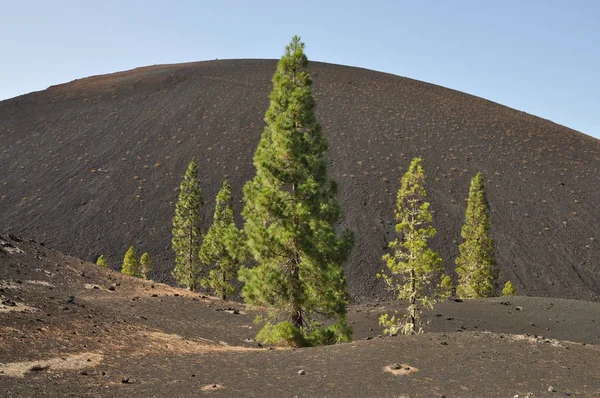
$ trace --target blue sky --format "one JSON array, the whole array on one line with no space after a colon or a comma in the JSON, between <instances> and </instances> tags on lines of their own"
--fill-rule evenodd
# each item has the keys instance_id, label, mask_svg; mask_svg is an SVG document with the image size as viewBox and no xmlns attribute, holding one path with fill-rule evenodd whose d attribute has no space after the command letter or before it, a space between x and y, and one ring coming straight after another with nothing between
<instances>
[{"instance_id":1,"label":"blue sky","mask_svg":"<svg viewBox=\"0 0 600 398\"><path fill-rule=\"evenodd\" d=\"M554 121L598 138L600 134L600 1L594 0L501 0L329 1L252 1L214 0L210 1L94 0L0 0L0 100L42 89L78 78L156 64L232 58L278 58L294 33L306 42L308 59L368 68L437 84L479 96Z\"/></svg>"}]
</instances>

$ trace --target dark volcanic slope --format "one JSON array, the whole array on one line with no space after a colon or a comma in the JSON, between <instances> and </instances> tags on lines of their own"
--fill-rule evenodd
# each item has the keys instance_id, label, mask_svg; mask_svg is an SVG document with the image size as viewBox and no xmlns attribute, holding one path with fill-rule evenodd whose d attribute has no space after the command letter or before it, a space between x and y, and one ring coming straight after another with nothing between
<instances>
[{"instance_id":1,"label":"dark volcanic slope","mask_svg":"<svg viewBox=\"0 0 600 398\"><path fill-rule=\"evenodd\" d=\"M442 254L447 270L453 269L470 178L479 170L486 175L501 281L512 280L520 294L597 300L600 288L600 141L560 125L472 96L430 84L368 70L318 63L311 63L319 117L329 141L329 174L340 183L339 197L344 211L343 225L356 231L357 244L346 270L353 298L381 296L383 284L374 277L382 265L380 258L388 241L393 238L393 207L399 179L413 156L423 156L429 180L428 190L439 235L431 243ZM0 103L0 228L51 243L53 247L90 260L103 252L116 269L128 245L151 254L157 267L153 278L168 282L172 256L170 248L170 225L178 183L192 155L199 161L209 220L214 197L224 176L229 176L237 199L241 199L242 184L254 174L251 159L263 125L275 60L235 60L152 67L80 80Z\"/></svg>"}]
</instances>

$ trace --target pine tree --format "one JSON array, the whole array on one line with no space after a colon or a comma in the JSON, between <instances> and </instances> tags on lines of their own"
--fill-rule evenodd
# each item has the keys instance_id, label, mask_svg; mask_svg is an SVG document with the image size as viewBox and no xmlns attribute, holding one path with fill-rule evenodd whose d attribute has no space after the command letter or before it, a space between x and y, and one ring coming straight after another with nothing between
<instances>
[{"instance_id":1,"label":"pine tree","mask_svg":"<svg viewBox=\"0 0 600 398\"><path fill-rule=\"evenodd\" d=\"M445 299L449 298L452 294L453 290L453 283L451 277L448 275L443 275L442 274L440 283L438 287L440 298Z\"/></svg>"},{"instance_id":2,"label":"pine tree","mask_svg":"<svg viewBox=\"0 0 600 398\"><path fill-rule=\"evenodd\" d=\"M502 296L512 296L516 295L516 292L513 286L511 281L507 281L504 286L502 290Z\"/></svg>"},{"instance_id":3,"label":"pine tree","mask_svg":"<svg viewBox=\"0 0 600 398\"><path fill-rule=\"evenodd\" d=\"M392 335L397 333L408 334L422 333L422 323L420 319L423 308L432 309L434 303L441 298L433 281L438 280L443 269L439 255L427 246L427 240L435 235L435 230L430 224L433 216L429 210L430 204L425 201L426 193L424 186L426 176L421 164L421 158L414 158L411 163L408 171L403 175L398 193L395 214L397 220L396 231L399 237L388 244L394 252L383 255L383 259L387 266L389 274L381 272L378 276L383 278L390 289L396 293L398 300L408 300L408 305L405 316L396 314L391 317L387 314L382 315L379 320L380 325L385 327L384 332Z\"/></svg>"},{"instance_id":4,"label":"pine tree","mask_svg":"<svg viewBox=\"0 0 600 398\"><path fill-rule=\"evenodd\" d=\"M132 276L137 277L142 277L142 275L139 262L135 251L134 246L130 246L125 255L122 266L121 273Z\"/></svg>"},{"instance_id":5,"label":"pine tree","mask_svg":"<svg viewBox=\"0 0 600 398\"><path fill-rule=\"evenodd\" d=\"M149 274L152 269L152 264L151 259L148 253L144 252L141 257L140 260L140 271L141 275L144 279L148 279Z\"/></svg>"},{"instance_id":6,"label":"pine tree","mask_svg":"<svg viewBox=\"0 0 600 398\"><path fill-rule=\"evenodd\" d=\"M231 189L226 179L216 198L216 205L212 224L203 240L199 255L204 264L214 264L214 269L211 269L207 278L202 278L201 286L212 288L216 294L225 300L237 291L231 281L237 279L237 274L241 263L244 259L245 252L242 232L235 226Z\"/></svg>"},{"instance_id":7,"label":"pine tree","mask_svg":"<svg viewBox=\"0 0 600 398\"><path fill-rule=\"evenodd\" d=\"M254 268L241 268L240 278L245 284L241 293L247 303L271 307L271 317L257 337L264 342L279 342L283 340L293 345L308 345L327 344L349 340L351 331L346 322L347 290L342 266L353 247L353 234L347 231L338 236L334 227L340 216L340 209L336 200L337 184L327 179L324 155L327 144L315 115L315 98L310 89L312 81L307 69L308 61L300 37L294 36L278 64L273 79L273 89L270 95L270 105L265 117L266 125L254 156L255 177L244 186L245 205L243 211L248 250L258 265ZM335 321L329 328L315 321L315 313Z\"/></svg>"},{"instance_id":8,"label":"pine tree","mask_svg":"<svg viewBox=\"0 0 600 398\"><path fill-rule=\"evenodd\" d=\"M100 255L97 259L95 264L105 268L109 268L109 266L104 256L105 255Z\"/></svg>"},{"instance_id":9,"label":"pine tree","mask_svg":"<svg viewBox=\"0 0 600 398\"><path fill-rule=\"evenodd\" d=\"M198 167L193 159L189 164L183 179L180 185L180 190L178 200L176 204L175 215L172 221L172 247L175 252L175 267L172 274L178 284L188 287L191 290L196 290L199 286L199 275L202 270L202 263L199 256L199 250L202 238L201 225L202 221L201 208L203 204L202 192L198 180Z\"/></svg>"},{"instance_id":10,"label":"pine tree","mask_svg":"<svg viewBox=\"0 0 600 398\"><path fill-rule=\"evenodd\" d=\"M498 271L496 267L496 260L493 252L494 242L490 235L489 207L485 192L482 173L477 173L471 182L466 213L466 217L461 234L464 240L459 246L460 255L456 260L457 267L456 271L458 275L457 296L463 299L473 299L487 297L492 297L496 295L496 280L498 276Z\"/></svg>"}]
</instances>

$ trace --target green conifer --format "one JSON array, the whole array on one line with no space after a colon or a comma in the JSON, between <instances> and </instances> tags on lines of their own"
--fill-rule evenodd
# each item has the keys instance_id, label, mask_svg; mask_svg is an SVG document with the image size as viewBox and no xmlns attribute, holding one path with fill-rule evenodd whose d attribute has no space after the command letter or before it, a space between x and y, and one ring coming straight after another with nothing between
<instances>
[{"instance_id":1,"label":"green conifer","mask_svg":"<svg viewBox=\"0 0 600 398\"><path fill-rule=\"evenodd\" d=\"M105 268L109 268L109 266L104 256L105 255L100 255L97 259L95 264Z\"/></svg>"},{"instance_id":2,"label":"green conifer","mask_svg":"<svg viewBox=\"0 0 600 398\"><path fill-rule=\"evenodd\" d=\"M132 276L137 277L142 277L142 275L139 262L135 251L134 246L130 246L125 254L122 266L121 273Z\"/></svg>"},{"instance_id":3,"label":"green conifer","mask_svg":"<svg viewBox=\"0 0 600 398\"><path fill-rule=\"evenodd\" d=\"M448 275L443 275L442 274L440 283L438 287L440 296L440 298L445 299L449 298L452 294L453 289L453 285L452 278Z\"/></svg>"},{"instance_id":4,"label":"green conifer","mask_svg":"<svg viewBox=\"0 0 600 398\"><path fill-rule=\"evenodd\" d=\"M315 98L310 89L312 81L307 69L308 61L300 37L294 36L277 65L268 109L265 118L266 125L254 156L255 177L244 186L245 205L243 211L248 250L258 265L253 268L241 268L239 277L245 284L242 291L243 298L250 304L267 306L272 310L270 319L259 334L261 340L271 342L275 339L295 345L326 344L349 340L351 331L346 322L347 290L342 266L353 247L353 235L347 231L338 237L334 227L340 216L340 209L336 200L337 184L327 179L324 155L327 144L315 115ZM315 314L334 320L334 325L326 327L316 322Z\"/></svg>"},{"instance_id":5,"label":"green conifer","mask_svg":"<svg viewBox=\"0 0 600 398\"><path fill-rule=\"evenodd\" d=\"M379 324L385 327L384 332L392 335L397 333L408 334L422 333L422 323L420 319L423 308L431 309L434 303L440 299L440 294L436 291L438 286L434 282L439 279L443 269L439 255L427 246L427 240L435 235L435 230L430 224L433 216L429 210L430 204L426 202L425 175L420 158L414 158L411 163L408 171L403 175L398 193L395 214L397 220L396 229L399 237L388 244L394 252L383 255L383 259L387 266L389 274L381 272L378 276L384 279L389 288L397 294L398 300L404 300L408 301L407 313L403 315L396 314L392 316L385 314L380 317Z\"/></svg>"},{"instance_id":6,"label":"green conifer","mask_svg":"<svg viewBox=\"0 0 600 398\"><path fill-rule=\"evenodd\" d=\"M231 281L237 279L237 275L240 265L244 258L245 252L242 232L235 226L231 189L228 183L225 179L216 198L216 205L212 224L203 240L199 255L204 264L215 265L210 271L208 277L202 278L201 284L204 288L209 287L213 289L216 295L220 296L223 300L235 293L235 287Z\"/></svg>"},{"instance_id":7,"label":"green conifer","mask_svg":"<svg viewBox=\"0 0 600 398\"><path fill-rule=\"evenodd\" d=\"M202 192L198 180L198 167L193 159L189 164L181 184L178 200L176 204L175 215L172 221L172 247L175 252L175 265L172 274L178 284L187 287L191 290L195 290L199 287L200 275L202 268L202 263L199 256L199 250L202 238L201 226L202 220L201 209L203 205Z\"/></svg>"},{"instance_id":8,"label":"green conifer","mask_svg":"<svg viewBox=\"0 0 600 398\"><path fill-rule=\"evenodd\" d=\"M152 269L152 264L151 259L148 253L144 252L141 257L140 260L140 271L141 275L144 279L148 279L149 274Z\"/></svg>"},{"instance_id":9,"label":"green conifer","mask_svg":"<svg viewBox=\"0 0 600 398\"><path fill-rule=\"evenodd\" d=\"M504 286L502 290L502 296L512 296L516 295L516 292L513 286L511 281L507 281Z\"/></svg>"},{"instance_id":10,"label":"green conifer","mask_svg":"<svg viewBox=\"0 0 600 398\"><path fill-rule=\"evenodd\" d=\"M485 192L482 173L478 173L471 181L465 220L461 233L463 240L459 247L460 255L456 260L457 267L456 271L458 275L457 296L463 299L472 299L496 296L496 280L498 276L498 271L496 267L496 260L493 252L494 242L490 235L489 207Z\"/></svg>"}]
</instances>

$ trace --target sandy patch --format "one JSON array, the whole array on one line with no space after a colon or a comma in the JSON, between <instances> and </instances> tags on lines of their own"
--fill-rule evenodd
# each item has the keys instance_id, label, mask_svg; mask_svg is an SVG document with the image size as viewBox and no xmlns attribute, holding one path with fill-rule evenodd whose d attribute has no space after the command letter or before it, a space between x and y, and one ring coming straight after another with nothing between
<instances>
[{"instance_id":1,"label":"sandy patch","mask_svg":"<svg viewBox=\"0 0 600 398\"><path fill-rule=\"evenodd\" d=\"M213 391L217 390L225 388L224 387L224 386L217 384L211 384L201 387L202 392L203 391Z\"/></svg>"},{"instance_id":2,"label":"sandy patch","mask_svg":"<svg viewBox=\"0 0 600 398\"><path fill-rule=\"evenodd\" d=\"M0 305L0 313L19 312L32 312L37 311L37 309L33 307L26 305L22 303L15 302L16 305L12 306L1 304Z\"/></svg>"},{"instance_id":3,"label":"sandy patch","mask_svg":"<svg viewBox=\"0 0 600 398\"><path fill-rule=\"evenodd\" d=\"M45 286L50 287L54 287L54 285L46 281L40 280L26 280L25 283L29 284Z\"/></svg>"},{"instance_id":4,"label":"sandy patch","mask_svg":"<svg viewBox=\"0 0 600 398\"><path fill-rule=\"evenodd\" d=\"M102 287L96 284L92 284L86 283L85 285L84 283L84 288L90 290L95 289L99 290L103 290Z\"/></svg>"},{"instance_id":5,"label":"sandy patch","mask_svg":"<svg viewBox=\"0 0 600 398\"><path fill-rule=\"evenodd\" d=\"M21 285L11 281L0 280L0 288L7 289L19 289L23 286Z\"/></svg>"},{"instance_id":6,"label":"sandy patch","mask_svg":"<svg viewBox=\"0 0 600 398\"><path fill-rule=\"evenodd\" d=\"M101 354L93 353L81 353L67 356L35 361L19 362L8 363L4 364L0 363L0 375L12 377L24 377L27 372L44 371L82 370L88 368L97 366L102 361L103 357Z\"/></svg>"},{"instance_id":7,"label":"sandy patch","mask_svg":"<svg viewBox=\"0 0 600 398\"><path fill-rule=\"evenodd\" d=\"M141 337L145 339L146 343L142 352L149 353L159 350L167 350L171 352L189 353L192 352L196 353L219 352L254 351L259 349L237 346L222 345L218 342L208 339L200 338L196 337L191 339L175 334L170 334L159 332L141 332Z\"/></svg>"},{"instance_id":8,"label":"sandy patch","mask_svg":"<svg viewBox=\"0 0 600 398\"><path fill-rule=\"evenodd\" d=\"M406 364L399 364L399 368L393 364L384 367L383 370L397 376L407 375L418 372L420 370L419 369Z\"/></svg>"}]
</instances>

